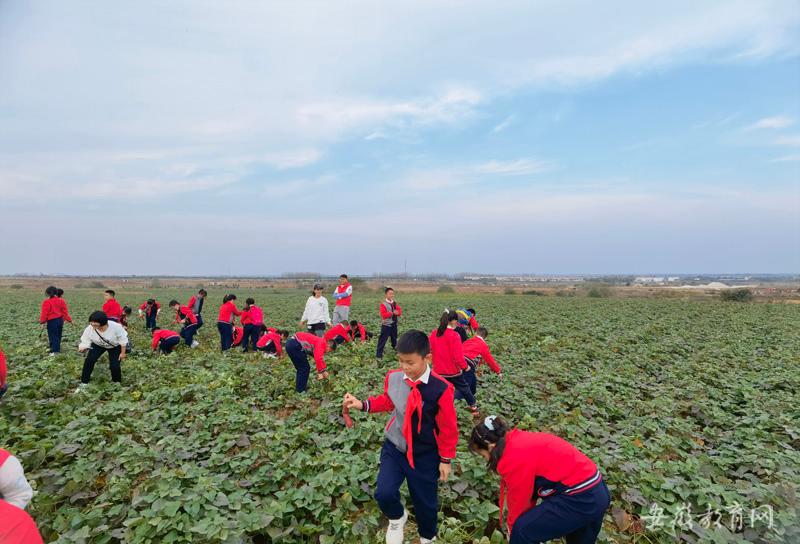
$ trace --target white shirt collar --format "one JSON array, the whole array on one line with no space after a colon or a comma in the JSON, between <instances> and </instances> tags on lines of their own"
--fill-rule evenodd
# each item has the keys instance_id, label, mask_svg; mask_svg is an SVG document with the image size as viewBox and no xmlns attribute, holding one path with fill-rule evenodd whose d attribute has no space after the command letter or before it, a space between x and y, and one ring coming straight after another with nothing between
<instances>
[{"instance_id":1,"label":"white shirt collar","mask_svg":"<svg viewBox=\"0 0 800 544\"><path fill-rule=\"evenodd\" d=\"M425 384L427 384L429 380L431 372L431 367L428 365L426 365L426 370L418 380L415 380L421 382ZM404 378L413 381L408 375L404 373Z\"/></svg>"}]
</instances>

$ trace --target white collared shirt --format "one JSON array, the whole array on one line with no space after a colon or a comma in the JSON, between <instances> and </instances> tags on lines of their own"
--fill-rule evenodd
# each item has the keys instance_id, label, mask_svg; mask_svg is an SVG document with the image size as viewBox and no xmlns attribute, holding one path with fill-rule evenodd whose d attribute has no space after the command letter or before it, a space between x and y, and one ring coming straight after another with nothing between
<instances>
[{"instance_id":1,"label":"white collared shirt","mask_svg":"<svg viewBox=\"0 0 800 544\"><path fill-rule=\"evenodd\" d=\"M429 380L431 372L431 368L430 365L426 365L426 370L418 380L412 380L408 375L404 373L404 378L413 382L416 381L423 382L421 383L427 384Z\"/></svg>"}]
</instances>

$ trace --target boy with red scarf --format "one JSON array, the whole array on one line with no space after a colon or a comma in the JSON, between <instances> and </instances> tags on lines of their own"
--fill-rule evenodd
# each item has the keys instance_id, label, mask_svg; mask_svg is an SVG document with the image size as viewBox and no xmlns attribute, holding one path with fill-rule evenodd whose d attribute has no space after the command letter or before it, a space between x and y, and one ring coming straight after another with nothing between
<instances>
[{"instance_id":1,"label":"boy with red scarf","mask_svg":"<svg viewBox=\"0 0 800 544\"><path fill-rule=\"evenodd\" d=\"M454 406L454 389L452 385L432 371L429 340L422 331L412 330L403 334L396 345L400 368L389 372L386 377L383 394L369 398L363 402L348 392L343 401L344 408L375 412L393 412L385 431L385 440L381 451L380 466L375 496L380 508L389 519L386 540L387 544L402 544L404 540L404 527L409 515L401 502L400 487L403 481L407 482L413 504L421 544L431 543L436 536L438 507L438 481L447 481L451 470L451 461L455 456L458 438L457 419Z\"/></svg>"}]
</instances>

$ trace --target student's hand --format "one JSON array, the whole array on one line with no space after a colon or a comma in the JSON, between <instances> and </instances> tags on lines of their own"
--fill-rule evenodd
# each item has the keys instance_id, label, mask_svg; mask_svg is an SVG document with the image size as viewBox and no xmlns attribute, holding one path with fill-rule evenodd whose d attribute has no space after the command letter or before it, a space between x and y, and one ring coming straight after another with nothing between
<instances>
[{"instance_id":1,"label":"student's hand","mask_svg":"<svg viewBox=\"0 0 800 544\"><path fill-rule=\"evenodd\" d=\"M503 376L502 372L501 372L497 374L498 378L501 379L503 378Z\"/></svg>"},{"instance_id":2,"label":"student's hand","mask_svg":"<svg viewBox=\"0 0 800 544\"><path fill-rule=\"evenodd\" d=\"M79 353L83 353L87 351L89 349L87 348L79 347L78 350Z\"/></svg>"},{"instance_id":3,"label":"student's hand","mask_svg":"<svg viewBox=\"0 0 800 544\"><path fill-rule=\"evenodd\" d=\"M363 410L363 402L358 399L350 393L346 393L343 400L343 406L349 409Z\"/></svg>"},{"instance_id":4,"label":"student's hand","mask_svg":"<svg viewBox=\"0 0 800 544\"><path fill-rule=\"evenodd\" d=\"M120 353L119 359L120 361L124 360L127 356L127 351L124 351Z\"/></svg>"},{"instance_id":5,"label":"student's hand","mask_svg":"<svg viewBox=\"0 0 800 544\"><path fill-rule=\"evenodd\" d=\"M451 472L451 463L439 463L439 481L447 481Z\"/></svg>"}]
</instances>

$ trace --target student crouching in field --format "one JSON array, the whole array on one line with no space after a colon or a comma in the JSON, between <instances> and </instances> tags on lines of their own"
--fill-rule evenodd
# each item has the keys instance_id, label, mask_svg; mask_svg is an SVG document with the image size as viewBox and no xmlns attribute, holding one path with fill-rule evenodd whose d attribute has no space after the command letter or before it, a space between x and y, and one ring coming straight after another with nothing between
<instances>
[{"instance_id":1,"label":"student crouching in field","mask_svg":"<svg viewBox=\"0 0 800 544\"><path fill-rule=\"evenodd\" d=\"M481 363L485 363L502 379L502 374L501 369L493 357L485 339L489 336L486 328L482 327L477 327L475 331L475 335L462 344L462 348L465 360L469 368L463 374L473 396L477 393L477 368ZM464 398L457 391L456 399Z\"/></svg>"},{"instance_id":2,"label":"student crouching in field","mask_svg":"<svg viewBox=\"0 0 800 544\"><path fill-rule=\"evenodd\" d=\"M47 327L47 331L49 344L50 356L60 353L63 333L63 325L65 321L70 322L72 321L71 317L68 312L67 306L63 299L58 296L58 289L53 286L48 286L45 292L46 297L42 304L39 322Z\"/></svg>"},{"instance_id":3,"label":"student crouching in field","mask_svg":"<svg viewBox=\"0 0 800 544\"><path fill-rule=\"evenodd\" d=\"M296 392L302 392L306 391L310 370L308 359L308 353L312 353L314 358L318 380L323 380L329 377L324 357L325 353L336 349L336 342L326 340L314 334L303 332L298 332L288 339L285 346L286 352L290 358L296 370Z\"/></svg>"},{"instance_id":4,"label":"student crouching in field","mask_svg":"<svg viewBox=\"0 0 800 544\"><path fill-rule=\"evenodd\" d=\"M564 537L568 544L591 544L595 542L610 502L610 494L595 463L567 441L550 434L509 429L505 421L499 417L489 416L482 423L475 426L470 437L469 449L487 459L489 468L499 474L501 479L499 512L501 527L506 523L510 537L510 544L532 544ZM503 513L506 501L508 506L507 514Z\"/></svg>"},{"instance_id":5,"label":"student crouching in field","mask_svg":"<svg viewBox=\"0 0 800 544\"><path fill-rule=\"evenodd\" d=\"M179 336L184 339L185 344L191 348L195 348L199 346L199 342L193 339L198 327L198 320L196 316L189 306L182 306L178 301L173 299L168 306L176 312L175 320L174 322L182 325Z\"/></svg>"},{"instance_id":6,"label":"student crouching in field","mask_svg":"<svg viewBox=\"0 0 800 544\"><path fill-rule=\"evenodd\" d=\"M385 287L385 299L379 306L379 312L381 319L381 329L378 341L376 353L376 358L379 362L382 361L386 342L391 339L392 348L396 350L398 325L398 319L402 314L402 309L394 300L395 293L393 288Z\"/></svg>"},{"instance_id":7,"label":"student crouching in field","mask_svg":"<svg viewBox=\"0 0 800 544\"><path fill-rule=\"evenodd\" d=\"M381 510L390 520L385 539L388 544L402 544L404 540L404 527L409 515L401 502L400 487L405 479L409 489L421 543L425 544L434 541L437 531L438 497L438 481L447 481L451 470L451 460L455 457L458 435L453 386L430 369L431 358L429 340L423 332L412 330L403 334L396 345L400 369L389 371L386 377L383 394L369 398L363 402L349 393L345 394L343 403L346 408L371 412L393 412L385 431L385 439L382 447L375 497Z\"/></svg>"},{"instance_id":8,"label":"student crouching in field","mask_svg":"<svg viewBox=\"0 0 800 544\"><path fill-rule=\"evenodd\" d=\"M218 318L218 330L220 335L221 347L222 352L226 351L232 347L234 341L233 336L233 324L234 316L240 316L241 312L236 306L234 302L237 297L233 294L228 294L223 297L223 302L220 308Z\"/></svg>"},{"instance_id":9,"label":"student crouching in field","mask_svg":"<svg viewBox=\"0 0 800 544\"><path fill-rule=\"evenodd\" d=\"M206 290L200 289L197 294L192 296L189 300L186 306L188 306L192 311L196 317L197 321L197 328L199 329L203 324L202 312L204 301L207 295Z\"/></svg>"},{"instance_id":10,"label":"student crouching in field","mask_svg":"<svg viewBox=\"0 0 800 544\"><path fill-rule=\"evenodd\" d=\"M261 330L261 335L257 343L257 350L262 353L264 357L281 357L283 351L282 342L286 342L289 336L288 331L271 328L262 325Z\"/></svg>"},{"instance_id":11,"label":"student crouching in field","mask_svg":"<svg viewBox=\"0 0 800 544\"><path fill-rule=\"evenodd\" d=\"M155 299L151 298L146 300L143 304L139 306L139 313L140 319L143 315L145 318L145 326L146 330L152 331L157 328L157 317L160 313L161 305Z\"/></svg>"},{"instance_id":12,"label":"student crouching in field","mask_svg":"<svg viewBox=\"0 0 800 544\"><path fill-rule=\"evenodd\" d=\"M118 323L109 320L105 313L101 311L94 311L89 318L89 324L83 332L78 348L79 352L86 354L81 377L81 382L75 392L80 392L88 385L96 362L104 353L108 353L110 371L113 382L121 383L121 361L125 359L128 340L128 336L123 326Z\"/></svg>"},{"instance_id":13,"label":"student crouching in field","mask_svg":"<svg viewBox=\"0 0 800 544\"><path fill-rule=\"evenodd\" d=\"M260 332L263 325L263 312L261 308L255 304L254 298L248 298L240 316L240 320L243 327L243 331L242 348L244 352L251 351L256 352Z\"/></svg>"},{"instance_id":14,"label":"student crouching in field","mask_svg":"<svg viewBox=\"0 0 800 544\"><path fill-rule=\"evenodd\" d=\"M158 348L164 356L170 354L177 346L180 342L181 337L177 332L167 329L161 329L157 327L152 332L152 338L151 349L154 353Z\"/></svg>"},{"instance_id":15,"label":"student crouching in field","mask_svg":"<svg viewBox=\"0 0 800 544\"><path fill-rule=\"evenodd\" d=\"M333 316L333 324L334 326L340 323L345 323L348 321L353 289L346 274L340 274L339 284L334 291L333 296L336 301Z\"/></svg>"},{"instance_id":16,"label":"student crouching in field","mask_svg":"<svg viewBox=\"0 0 800 544\"><path fill-rule=\"evenodd\" d=\"M365 343L373 337L373 333L367 331L364 325L360 322L356 320L351 320L350 323L351 338L354 342L356 339L360 339L361 343Z\"/></svg>"},{"instance_id":17,"label":"student crouching in field","mask_svg":"<svg viewBox=\"0 0 800 544\"><path fill-rule=\"evenodd\" d=\"M332 340L338 345L348 342L352 340L350 325L347 321L335 325L326 331L323 337L326 340Z\"/></svg>"},{"instance_id":18,"label":"student crouching in field","mask_svg":"<svg viewBox=\"0 0 800 544\"><path fill-rule=\"evenodd\" d=\"M321 284L318 283L313 286L312 294L307 300L300 322L301 326L306 326L308 332L316 335L320 337L324 335L325 329L331 324L328 302L326 298L322 296L323 288Z\"/></svg>"},{"instance_id":19,"label":"student crouching in field","mask_svg":"<svg viewBox=\"0 0 800 544\"><path fill-rule=\"evenodd\" d=\"M115 291L110 289L103 292L104 302L102 310L106 315L108 320L116 322L119 322L122 316L122 308L115 298Z\"/></svg>"},{"instance_id":20,"label":"student crouching in field","mask_svg":"<svg viewBox=\"0 0 800 544\"><path fill-rule=\"evenodd\" d=\"M433 370L453 384L456 392L460 393L460 398L465 399L473 415L478 415L477 402L463 374L470 369L469 368L464 357L461 339L454 329L458 320L456 312L447 310L441 315L439 327L433 330L429 336L433 363Z\"/></svg>"}]
</instances>

